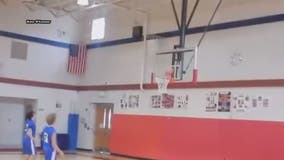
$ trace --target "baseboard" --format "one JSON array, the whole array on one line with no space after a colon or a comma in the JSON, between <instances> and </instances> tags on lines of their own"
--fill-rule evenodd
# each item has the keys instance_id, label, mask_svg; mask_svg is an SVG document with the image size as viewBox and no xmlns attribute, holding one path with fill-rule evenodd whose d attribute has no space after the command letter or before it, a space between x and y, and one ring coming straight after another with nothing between
<instances>
[{"instance_id":1,"label":"baseboard","mask_svg":"<svg viewBox=\"0 0 284 160\"><path fill-rule=\"evenodd\" d=\"M20 148L0 148L0 152L20 152L23 150Z\"/></svg>"},{"instance_id":2,"label":"baseboard","mask_svg":"<svg viewBox=\"0 0 284 160\"><path fill-rule=\"evenodd\" d=\"M94 150L90 149L78 148L77 147L77 151L83 151L92 152Z\"/></svg>"},{"instance_id":3,"label":"baseboard","mask_svg":"<svg viewBox=\"0 0 284 160\"><path fill-rule=\"evenodd\" d=\"M140 160L156 160L154 159L144 158L131 156L120 154L115 153L111 153L111 155L116 156L127 158L135 159Z\"/></svg>"}]
</instances>

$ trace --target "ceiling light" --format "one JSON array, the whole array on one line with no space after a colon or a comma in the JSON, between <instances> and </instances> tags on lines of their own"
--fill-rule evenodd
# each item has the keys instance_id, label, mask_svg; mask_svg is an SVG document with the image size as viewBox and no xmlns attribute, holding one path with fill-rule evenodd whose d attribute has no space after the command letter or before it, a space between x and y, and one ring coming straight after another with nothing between
<instances>
[{"instance_id":1,"label":"ceiling light","mask_svg":"<svg viewBox=\"0 0 284 160\"><path fill-rule=\"evenodd\" d=\"M85 6L89 5L89 1L87 0L77 0L77 4L80 5Z\"/></svg>"}]
</instances>

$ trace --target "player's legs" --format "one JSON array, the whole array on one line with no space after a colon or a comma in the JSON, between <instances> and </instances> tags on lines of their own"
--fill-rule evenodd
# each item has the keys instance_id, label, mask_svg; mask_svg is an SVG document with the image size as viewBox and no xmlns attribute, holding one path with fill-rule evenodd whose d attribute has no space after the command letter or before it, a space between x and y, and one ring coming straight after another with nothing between
<instances>
[{"instance_id":1,"label":"player's legs","mask_svg":"<svg viewBox=\"0 0 284 160\"><path fill-rule=\"evenodd\" d=\"M24 160L35 160L35 156L31 155L25 155L24 158Z\"/></svg>"},{"instance_id":2,"label":"player's legs","mask_svg":"<svg viewBox=\"0 0 284 160\"><path fill-rule=\"evenodd\" d=\"M29 160L29 155L23 155L22 158L22 160Z\"/></svg>"},{"instance_id":3,"label":"player's legs","mask_svg":"<svg viewBox=\"0 0 284 160\"><path fill-rule=\"evenodd\" d=\"M30 155L28 160L36 160L37 159L37 155L36 154L34 155Z\"/></svg>"},{"instance_id":4,"label":"player's legs","mask_svg":"<svg viewBox=\"0 0 284 160\"><path fill-rule=\"evenodd\" d=\"M34 143L31 139L26 138L23 143L23 149L24 159L27 160L35 160L36 158L36 149Z\"/></svg>"},{"instance_id":5,"label":"player's legs","mask_svg":"<svg viewBox=\"0 0 284 160\"><path fill-rule=\"evenodd\" d=\"M56 152L54 151L44 151L45 156L45 160L56 160Z\"/></svg>"}]
</instances>

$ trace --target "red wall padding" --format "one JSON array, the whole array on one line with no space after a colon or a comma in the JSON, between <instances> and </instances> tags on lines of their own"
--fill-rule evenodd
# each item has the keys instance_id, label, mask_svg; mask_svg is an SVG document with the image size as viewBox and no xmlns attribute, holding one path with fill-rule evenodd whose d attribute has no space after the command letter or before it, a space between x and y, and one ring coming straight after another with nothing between
<instances>
[{"instance_id":1,"label":"red wall padding","mask_svg":"<svg viewBox=\"0 0 284 160\"><path fill-rule=\"evenodd\" d=\"M284 160L284 122L270 122L258 121L236 120L208 119L186 118L152 116L130 115L123 115L115 114L113 117L110 149L112 153L120 154L137 157L164 160Z\"/></svg>"}]
</instances>

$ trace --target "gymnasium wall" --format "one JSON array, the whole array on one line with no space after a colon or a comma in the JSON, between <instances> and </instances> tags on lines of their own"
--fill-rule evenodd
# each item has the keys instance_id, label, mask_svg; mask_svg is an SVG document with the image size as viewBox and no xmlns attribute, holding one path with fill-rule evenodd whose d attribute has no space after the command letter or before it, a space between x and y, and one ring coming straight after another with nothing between
<instances>
[{"instance_id":1,"label":"gymnasium wall","mask_svg":"<svg viewBox=\"0 0 284 160\"><path fill-rule=\"evenodd\" d=\"M79 25L75 20L68 16L58 18L54 18L52 14L45 10L29 11L20 1L13 0L7 1L7 5L0 5L0 46L1 50L0 61L0 76L2 77L20 79L47 82L69 84L77 84L77 77L67 73L66 69L69 51L68 46L69 43L74 43L78 41ZM10 58L12 41L27 43L28 45L27 61ZM26 24L26 19L36 19L51 20L52 24ZM64 35L60 35L61 30L67 33ZM43 43L41 42L45 40L48 42ZM37 38L40 38L44 40L35 39Z\"/></svg>"},{"instance_id":2,"label":"gymnasium wall","mask_svg":"<svg viewBox=\"0 0 284 160\"><path fill-rule=\"evenodd\" d=\"M47 114L56 112L58 117L55 126L57 130L57 133L67 133L67 125L68 115L70 112L74 112L74 108L76 104L77 100L77 95L75 91L71 91L58 89L53 89L34 87L6 84L0 84L1 89L0 93L0 97L7 97L25 99L31 99L36 101L35 105L36 111L37 138L39 138L39 135L45 125L46 125L45 118ZM13 116L21 117L25 112L13 112ZM56 108L56 103L61 104L61 108ZM37 144L39 145L39 139L36 140ZM22 134L22 130L20 133L14 133L17 134ZM9 107L13 109L13 106L9 106ZM19 137L15 137L16 141Z\"/></svg>"},{"instance_id":3,"label":"gymnasium wall","mask_svg":"<svg viewBox=\"0 0 284 160\"><path fill-rule=\"evenodd\" d=\"M283 0L274 0L270 1L266 0L260 0L258 1L254 0L250 1L240 0L233 1L223 1L222 4L215 17L212 24L220 23L224 22L241 20L270 15L279 14L284 13L282 8L283 4ZM167 5L168 12L162 12L162 14L154 17L150 17L150 21L149 30L150 33L157 33L170 31L177 30L176 22L170 5ZM194 18L191 23L191 27L203 26L207 24L218 2L217 0L211 1L200 1ZM180 10L181 1L175 1L177 10ZM193 7L193 2L188 2L192 5L189 5L189 10L188 15Z\"/></svg>"},{"instance_id":4,"label":"gymnasium wall","mask_svg":"<svg viewBox=\"0 0 284 160\"><path fill-rule=\"evenodd\" d=\"M37 113L37 118L36 122L37 126L37 145L39 145L39 134L46 124L45 118L48 113L56 112L58 116L57 121L55 125L57 129L57 133L67 133L67 124L68 114L74 111L74 108L77 103L77 94L75 90L69 89L78 83L78 77L66 72L67 68L67 63L69 51L69 44L78 42L79 36L79 24L75 20L68 16L56 18L46 10L29 11L20 1L14 0L8 0L6 5L0 4L0 46L1 50L0 59L0 78L2 83L0 85L0 97L11 97L25 99L32 99L36 101L35 110ZM27 43L28 49L27 60L10 59L12 41ZM17 131L14 139L9 139L10 144L15 143L21 143L22 127L16 127L15 125L22 125L23 121L13 125ZM30 25L26 24L26 19L39 19L50 20L53 22L48 25ZM24 111L18 110L11 116L16 116L23 119ZM6 109L16 110L17 108L10 106ZM56 104L59 104L59 108L56 108ZM1 129L1 136L4 136ZM7 141L2 143L9 144ZM10 125L1 125L8 127ZM65 31L65 35L61 34ZM6 139L0 138L3 141ZM6 113L1 111L2 114Z\"/></svg>"},{"instance_id":5,"label":"gymnasium wall","mask_svg":"<svg viewBox=\"0 0 284 160\"><path fill-rule=\"evenodd\" d=\"M24 122L24 113L25 107L24 109L24 104L14 103L5 103L1 102L0 105L0 121L1 125L0 144L0 148L21 147L22 138L24 125L23 120ZM15 113L20 113L16 115L15 114Z\"/></svg>"},{"instance_id":6,"label":"gymnasium wall","mask_svg":"<svg viewBox=\"0 0 284 160\"><path fill-rule=\"evenodd\" d=\"M274 79L283 78L283 74L277 70L282 66L281 59L283 50L281 44L283 37L282 30L284 23L280 20L279 22L255 25L247 26L208 32L202 45L199 51L198 63L199 73L198 81L235 80ZM144 52L143 42L138 42L99 48L89 50L86 76L81 78L81 85L87 85L122 84L136 83L140 83ZM238 3L236 1L235 7L231 6L224 1L224 5L217 14L213 24L218 24L226 22L236 22L235 25L241 20L279 14L283 1L276 1L273 3L264 0L259 3L255 3L255 1ZM160 50L171 49L174 44L178 43L178 37L173 37L157 40L151 40L147 41L147 53L144 82L150 82L150 73L155 71L155 53ZM174 18L164 18L156 19L149 17L149 34L177 30L171 26L166 24L175 24ZM209 5L199 4L206 7L198 10L197 18L193 20L193 27L206 25L211 12L199 13L209 7ZM194 47L202 34L191 34L187 36L186 47ZM241 65L237 66L230 65L231 57L234 53L240 53L243 57L243 61ZM107 28L106 33L110 32L121 31L119 27L110 29ZM192 72L188 72L185 77L184 81L190 81ZM127 29L125 36L131 35L131 29ZM128 25L134 20L130 19L124 26ZM122 36L115 36L111 39L121 38ZM185 62L188 62L190 56L187 56ZM113 26L110 22L105 26ZM155 23L162 23L162 27ZM214 8L213 1L210 5ZM115 73L111 72L115 67ZM97 42L92 42L95 44L101 44ZM106 41L111 38L106 37ZM152 29L157 27L156 31ZM124 11L117 11L118 13ZM165 13L166 15L171 13ZM143 18L141 23L143 24Z\"/></svg>"},{"instance_id":7,"label":"gymnasium wall","mask_svg":"<svg viewBox=\"0 0 284 160\"><path fill-rule=\"evenodd\" d=\"M43 38L51 40L66 42L74 42L78 41L79 34L78 30L80 26L76 21L69 16L64 16L56 18L48 11L41 8L35 9L34 11L30 11L29 9L22 4L22 1L14 0L9 0L5 6L1 2L0 9L1 7L0 13L0 17L1 21L0 26L0 30L32 36L37 37ZM26 19L32 19L32 20L36 19L51 20L53 23L46 25L32 25L26 24ZM58 30L67 32L65 36L58 36Z\"/></svg>"},{"instance_id":8,"label":"gymnasium wall","mask_svg":"<svg viewBox=\"0 0 284 160\"><path fill-rule=\"evenodd\" d=\"M284 145L281 137L284 132L283 125L282 107L284 103L282 99L283 87L233 87L209 88L170 89L169 93L175 95L189 95L189 104L187 109L157 109L151 108L151 96L158 94L157 90L147 90L143 91L133 90L82 91L78 93L82 110L80 117L91 116L82 109L91 107L90 103L114 103L114 113L110 148L111 152L125 155L158 159L188 159L249 160L264 160L273 155L272 159L281 159L283 155L280 147ZM199 81L208 82L212 81L237 80L282 79L284 76L280 69L283 64L280 59L284 58L282 52L283 32L284 22L276 22L209 32L200 48L198 64L199 70ZM139 84L144 51L143 43L139 42L94 49L89 50L87 75L81 79L81 85L132 84ZM279 14L284 1L270 1L264 0L259 3L255 1L247 2L243 1L235 2L235 6L224 6L217 15L214 24ZM265 97L269 99L269 107L261 107L253 108L250 100L249 108L244 111L240 111L233 109L229 112L206 112L207 95L213 92L221 92L223 91L231 91L233 96ZM150 74L154 68L154 55L158 50L170 48L179 41L177 37L158 40L147 40L147 57L144 83L150 83ZM175 30L174 20L166 16L156 20L151 19L149 25L150 33L154 33ZM119 100L130 95L139 95L139 108L121 109ZM93 133L81 127L79 132L86 137L79 136L79 148L92 149L93 141L87 141L93 138ZM243 62L236 66L230 64L232 53L241 53L243 57ZM209 11L194 21L194 26L205 25L210 15ZM187 36L188 46L194 46L202 34L192 34ZM184 82L191 82L191 75L187 74ZM124 35L129 35L130 30Z\"/></svg>"},{"instance_id":9,"label":"gymnasium wall","mask_svg":"<svg viewBox=\"0 0 284 160\"><path fill-rule=\"evenodd\" d=\"M283 87L257 87L252 88L222 88L200 89L187 89L169 90L169 94L177 96L184 95L189 95L189 102L187 107L181 108L176 107L168 109L151 107L151 95L159 95L158 90L135 91L131 90L127 91L88 91L79 93L80 104L81 108L80 115L85 118L90 126L93 126L92 112L86 112L93 108L92 103L114 103L114 112L112 124L110 151L114 153L131 156L166 160L177 159L186 159L190 158L197 159L236 160L240 159L249 160L264 160L272 156L272 159L278 159L283 157L281 146L283 146L282 136L284 132L283 127L283 97ZM208 105L207 96L212 92L229 92L229 90L232 94L230 102L232 103L230 112L207 111L206 106ZM79 148L92 149L93 145L93 130L87 130L80 124L79 141ZM120 100L127 96L126 101L130 95L139 95L139 106L132 108L121 108ZM239 103L232 98L239 96L249 96L250 100L246 104L249 108L233 108L233 105ZM267 108L260 103L258 107L253 107L253 98L260 97L269 99L269 104Z\"/></svg>"},{"instance_id":10,"label":"gymnasium wall","mask_svg":"<svg viewBox=\"0 0 284 160\"><path fill-rule=\"evenodd\" d=\"M82 30L85 32L81 34L81 38L86 41L90 43L102 42L122 39L125 38L130 38L132 35L132 27L138 25L144 25L145 21L145 14L141 14L134 10L129 10L113 6L106 7L100 7L93 10L88 11L86 16L82 20ZM252 18L270 15L284 13L282 8L283 4L283 0L271 0L273 1L263 0L257 1L257 4L255 0L251 1L240 0L238 1L224 1L215 18L213 24L222 22L233 21ZM145 6L151 14L148 15L148 34L158 33L172 31L177 30L176 22L172 10L171 4L167 1L157 3L153 2L145 4L143 1L138 1L134 4ZM203 26L207 24L210 17L217 4L218 0L208 1L200 1L194 19L192 20L191 27ZM104 17L106 18L106 27L105 38L101 40L91 40L91 25L92 19ZM180 12L181 7L181 1L176 0L175 2L178 12ZM164 10L167 12L162 12L156 8L155 4L160 4L160 7ZM194 5L190 4L188 13L189 15Z\"/></svg>"},{"instance_id":11,"label":"gymnasium wall","mask_svg":"<svg viewBox=\"0 0 284 160\"><path fill-rule=\"evenodd\" d=\"M197 80L202 81L235 80L273 79L280 79L284 77L283 73L279 71L279 67L283 66L281 59L283 50L281 46L283 39L282 29L284 25L283 21L278 23L265 24L254 26L226 30L209 32L199 51L198 62L199 75ZM129 44L89 50L89 57L87 65L87 75L81 79L82 84L87 85L121 84L138 83L140 82L143 56L143 43L132 43L134 44ZM148 41L148 57L146 61L146 68L144 82L150 82L150 73L155 71L155 53L160 50L159 48L169 49L171 45L177 42L177 38L169 38L171 39L159 40L152 40ZM231 65L231 56L235 53L240 53L243 58L243 62L237 66ZM197 41L200 35L192 35L186 39L193 43ZM186 75L184 81L191 81L192 72L190 70ZM184 61L187 63L188 59Z\"/></svg>"},{"instance_id":12,"label":"gymnasium wall","mask_svg":"<svg viewBox=\"0 0 284 160\"><path fill-rule=\"evenodd\" d=\"M151 109L151 96L157 94L157 90L148 90L144 91L134 90L84 91L77 92L69 90L35 87L1 83L0 96L35 99L37 103L37 124L39 133L45 123L44 117L48 113L57 111L59 119L56 124L59 133L67 133L67 114L73 111L74 106L80 113L81 118L85 118L91 127L95 115L85 109L92 109L92 103L114 103L115 109L111 139L111 151L115 153L141 157L161 159L174 159L176 155L180 155L179 159L194 158L206 159L206 155L220 159L243 159L248 158L258 160L265 157L269 154L281 159L281 153L279 149L284 143L278 139L283 133L282 101L283 87L224 88L182 89L172 89L169 93L177 95L187 94L190 98L188 107L184 109ZM0 47L2 51L0 64L0 76L4 77L28 80L74 85L137 84L140 80L144 53L143 42L125 44L88 50L87 74L79 78L66 73L66 65L68 53L68 48L26 41L29 45L27 62L9 59L11 37L1 35L0 40ZM282 57L283 28L284 22L277 22L209 32L200 49L198 65L199 69L199 81L242 80L269 79L283 79L283 73L278 69L283 68ZM143 16L113 8L107 18L107 25L106 38L99 41L90 41L90 33L78 35L83 31L90 31L90 21L106 13L108 9L99 9L90 13L84 20L82 28L69 17L53 18L48 12L38 11L31 13L23 6L14 10L10 6L19 2L10 0L8 6L0 5L0 20L6 23L0 23L0 31L16 33L58 41L63 46L67 43L75 43L79 39L100 45L100 42L131 37L131 26L143 24ZM234 1L234 6L225 3L215 19L214 24L278 14L282 13L283 0L262 1ZM270 107L250 108L243 112L233 111L226 113L205 111L207 93L220 91L231 91L233 95L248 95L252 97L262 96L270 99ZM144 82L150 83L150 74L155 68L154 54L161 49L170 49L178 40L177 36L167 39L147 41L147 55ZM171 31L176 30L173 14L168 11L167 13L149 18L149 34ZM87 130L80 124L78 148L93 149L93 130ZM212 4L203 6L193 23L193 27L206 25L215 3L210 0ZM139 107L131 109L121 109L120 104L121 98L130 95L139 95ZM52 19L54 23L48 26L32 26L24 24L26 18L35 18ZM230 58L233 53L242 53L244 60L239 66L230 65ZM187 36L188 46L194 46L201 35L196 33ZM244 155L252 148L256 148L252 154L263 153L261 158L254 155L236 158L236 155ZM67 35L62 37L58 37L58 29L66 31ZM190 81L192 76L188 73L184 81ZM238 142L248 142L245 148ZM55 108L57 102L61 104L62 108ZM98 12L97 17L93 17L94 12ZM263 148L258 148L261 140ZM23 15L18 15L19 11L23 11ZM195 148L187 148L190 146L198 146ZM276 148L266 148L272 145ZM6 19L7 14L12 18ZM147 134L141 135L145 130ZM234 153L229 149L233 147ZM253 138L247 139L246 135ZM199 157L201 152L203 157Z\"/></svg>"},{"instance_id":13,"label":"gymnasium wall","mask_svg":"<svg viewBox=\"0 0 284 160\"><path fill-rule=\"evenodd\" d=\"M81 27L81 31L82 31L80 35L81 40L82 40L89 43L95 43L99 42L110 41L119 39L128 38L132 36L132 27L135 26L139 25L143 25L144 21L143 22L144 18L143 15L130 11L130 12L126 10L113 6L110 6L106 7L99 7L93 10L91 10L87 11L85 16L80 20ZM99 40L91 40L92 20L97 18L101 18L105 17L105 36L103 39ZM127 15L127 18L124 17Z\"/></svg>"},{"instance_id":14,"label":"gymnasium wall","mask_svg":"<svg viewBox=\"0 0 284 160\"><path fill-rule=\"evenodd\" d=\"M94 136L95 116L95 107L93 103L100 103L105 101L99 101L94 98L98 96L98 93L96 92L91 92L94 94L89 94L85 92L79 92L78 96L79 102L78 102L80 107L79 107L77 111L79 112L80 118L79 122L78 141L78 148L83 149L93 150L94 148ZM85 127L90 127L90 129L89 130ZM85 123L82 123L83 121L82 122L83 118ZM84 125L87 124L87 126Z\"/></svg>"}]
</instances>

